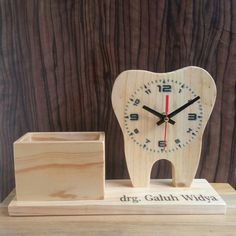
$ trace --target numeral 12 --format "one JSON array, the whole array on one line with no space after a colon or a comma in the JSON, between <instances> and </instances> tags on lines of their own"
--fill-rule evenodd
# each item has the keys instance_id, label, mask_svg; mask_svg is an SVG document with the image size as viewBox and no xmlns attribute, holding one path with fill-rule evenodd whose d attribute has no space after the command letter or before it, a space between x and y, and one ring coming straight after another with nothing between
<instances>
[{"instance_id":1,"label":"numeral 12","mask_svg":"<svg viewBox=\"0 0 236 236\"><path fill-rule=\"evenodd\" d=\"M157 85L157 86L159 90L159 92L171 92L172 87L170 86L172 85Z\"/></svg>"}]
</instances>

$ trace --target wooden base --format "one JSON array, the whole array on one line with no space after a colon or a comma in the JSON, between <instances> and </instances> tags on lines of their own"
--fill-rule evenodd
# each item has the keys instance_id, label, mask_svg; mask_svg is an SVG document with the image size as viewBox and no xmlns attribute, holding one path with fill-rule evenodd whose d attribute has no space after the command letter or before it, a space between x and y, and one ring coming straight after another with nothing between
<instances>
[{"instance_id":1,"label":"wooden base","mask_svg":"<svg viewBox=\"0 0 236 236\"><path fill-rule=\"evenodd\" d=\"M156 214L225 214L226 210L226 204L218 194L206 180L202 179L195 179L190 188L179 188L171 186L171 180L151 180L150 188L135 188L131 186L130 180L106 180L105 196L104 200L57 201L22 201L12 200L8 207L9 215L12 216L60 215L109 215L122 214L126 215L141 214L147 215Z\"/></svg>"}]
</instances>

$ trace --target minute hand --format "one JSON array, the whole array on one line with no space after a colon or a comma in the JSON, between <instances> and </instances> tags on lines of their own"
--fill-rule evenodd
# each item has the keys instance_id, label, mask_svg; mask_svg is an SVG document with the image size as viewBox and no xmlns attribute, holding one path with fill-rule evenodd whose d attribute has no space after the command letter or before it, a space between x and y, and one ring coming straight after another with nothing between
<instances>
[{"instance_id":1,"label":"minute hand","mask_svg":"<svg viewBox=\"0 0 236 236\"><path fill-rule=\"evenodd\" d=\"M174 111L168 115L168 118L171 118L186 108L194 103L201 98L199 97L201 96L197 96L197 97L191 100L185 104ZM160 125L166 121L163 119L162 119L156 123L158 124L156 125Z\"/></svg>"}]
</instances>

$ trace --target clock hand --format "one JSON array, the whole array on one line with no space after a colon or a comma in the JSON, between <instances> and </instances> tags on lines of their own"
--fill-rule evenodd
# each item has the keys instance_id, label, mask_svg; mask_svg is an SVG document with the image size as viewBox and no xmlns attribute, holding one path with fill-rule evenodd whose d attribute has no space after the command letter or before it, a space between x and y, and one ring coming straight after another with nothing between
<instances>
[{"instance_id":1,"label":"clock hand","mask_svg":"<svg viewBox=\"0 0 236 236\"><path fill-rule=\"evenodd\" d=\"M164 136L164 150L166 146L166 137L168 122L168 117L169 103L169 97L167 94L166 96L165 111L165 121Z\"/></svg>"},{"instance_id":2,"label":"clock hand","mask_svg":"<svg viewBox=\"0 0 236 236\"><path fill-rule=\"evenodd\" d=\"M142 108L147 111L160 118L161 118L160 122L162 119L164 120L166 116L150 108L145 105L142 107ZM167 121L173 125L175 124L175 121L171 119L170 119Z\"/></svg>"},{"instance_id":3,"label":"clock hand","mask_svg":"<svg viewBox=\"0 0 236 236\"><path fill-rule=\"evenodd\" d=\"M179 113L186 108L194 103L201 98L199 97L201 96L197 96L197 97L191 100L180 107L168 115L168 117L169 119ZM163 118L159 121L158 120L157 125L160 125L165 122L165 117Z\"/></svg>"}]
</instances>

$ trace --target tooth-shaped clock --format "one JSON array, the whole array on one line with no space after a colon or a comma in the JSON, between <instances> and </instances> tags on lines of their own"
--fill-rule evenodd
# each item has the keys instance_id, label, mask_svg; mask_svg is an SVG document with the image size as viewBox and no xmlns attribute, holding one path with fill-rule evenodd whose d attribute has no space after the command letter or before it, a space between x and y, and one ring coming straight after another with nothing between
<instances>
[{"instance_id":1,"label":"tooth-shaped clock","mask_svg":"<svg viewBox=\"0 0 236 236\"><path fill-rule=\"evenodd\" d=\"M216 99L216 87L214 81L208 72L203 69L198 67L190 66L182 69L167 73L155 73L139 70L130 70L122 72L117 78L114 84L112 94L112 102L113 108L123 133L124 139L126 162L131 180L134 187L148 187L150 180L150 175L153 164L158 160L165 159L171 162L172 166L173 186L190 186L195 176L198 166L201 152L202 136Z\"/></svg>"}]
</instances>

